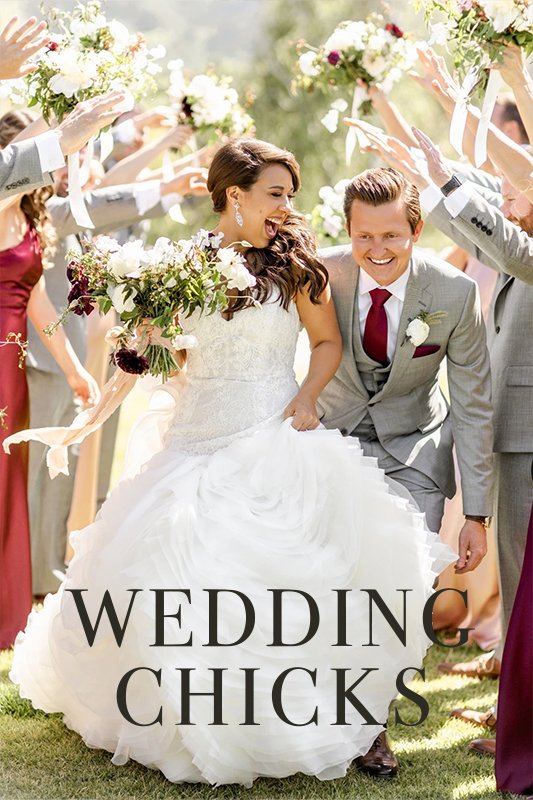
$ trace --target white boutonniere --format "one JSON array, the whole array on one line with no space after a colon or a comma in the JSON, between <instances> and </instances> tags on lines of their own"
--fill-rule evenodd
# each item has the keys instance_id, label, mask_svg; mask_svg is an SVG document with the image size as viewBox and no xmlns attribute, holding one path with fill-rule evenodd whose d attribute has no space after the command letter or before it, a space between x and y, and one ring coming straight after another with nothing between
<instances>
[{"instance_id":1,"label":"white boutonniere","mask_svg":"<svg viewBox=\"0 0 533 800\"><path fill-rule=\"evenodd\" d=\"M427 339L429 335L431 325L439 324L442 319L447 316L447 312L439 311L430 313L430 312L421 311L414 319L410 320L405 332L406 338L410 343L417 347L424 343Z\"/></svg>"}]
</instances>

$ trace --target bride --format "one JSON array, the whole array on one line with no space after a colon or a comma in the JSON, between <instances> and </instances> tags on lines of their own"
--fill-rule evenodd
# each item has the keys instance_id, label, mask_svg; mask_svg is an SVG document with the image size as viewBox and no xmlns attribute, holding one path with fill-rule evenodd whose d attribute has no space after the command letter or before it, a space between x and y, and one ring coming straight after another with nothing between
<instances>
[{"instance_id":1,"label":"bride","mask_svg":"<svg viewBox=\"0 0 533 800\"><path fill-rule=\"evenodd\" d=\"M235 294L227 311L208 316L195 313L182 321L184 332L196 337L198 346L188 351L186 368L163 387L174 406L156 443L153 411L137 428L126 473L90 526L71 535L75 554L58 594L46 596L42 612L33 613L16 643L11 678L36 708L64 714L65 724L80 734L88 746L110 750L117 765L130 759L160 770L170 781L251 784L257 776L283 777L300 772L326 779L342 776L355 758L366 752L382 729L402 671L419 667L429 642L422 627L422 613L436 575L454 557L425 526L423 518L408 501L392 493L374 460L364 457L356 440L319 426L315 402L339 364L342 344L324 267L319 262L310 233L291 204L301 182L295 156L263 141L242 140L223 145L213 160L208 181L223 247L239 242L257 281L255 288ZM299 389L292 369L300 325L307 329L312 353L308 375Z\"/></svg>"}]
</instances>

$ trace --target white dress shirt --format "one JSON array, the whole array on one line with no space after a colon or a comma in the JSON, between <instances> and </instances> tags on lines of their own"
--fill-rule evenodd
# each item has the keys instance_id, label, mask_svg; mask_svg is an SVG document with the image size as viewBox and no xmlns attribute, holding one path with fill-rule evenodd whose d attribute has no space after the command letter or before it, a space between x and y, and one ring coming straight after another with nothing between
<instances>
[{"instance_id":1,"label":"white dress shirt","mask_svg":"<svg viewBox=\"0 0 533 800\"><path fill-rule=\"evenodd\" d=\"M392 295L387 301L384 306L387 315L388 329L387 354L389 361L392 361L396 347L399 325L405 297L406 288L411 269L409 265L405 272L393 283L385 287L376 282L370 275L360 268L358 286L358 302L359 324L362 341L363 340L366 321L372 302L370 291L376 288L386 288Z\"/></svg>"}]
</instances>

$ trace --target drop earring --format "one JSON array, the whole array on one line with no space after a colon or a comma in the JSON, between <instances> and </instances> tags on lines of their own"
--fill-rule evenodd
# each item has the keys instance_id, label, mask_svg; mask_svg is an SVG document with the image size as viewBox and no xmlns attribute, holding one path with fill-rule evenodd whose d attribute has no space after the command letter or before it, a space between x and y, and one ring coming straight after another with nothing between
<instances>
[{"instance_id":1,"label":"drop earring","mask_svg":"<svg viewBox=\"0 0 533 800\"><path fill-rule=\"evenodd\" d=\"M234 205L235 211L235 219L237 224L241 227L243 226L243 218L241 213L240 212L240 205L237 201Z\"/></svg>"}]
</instances>

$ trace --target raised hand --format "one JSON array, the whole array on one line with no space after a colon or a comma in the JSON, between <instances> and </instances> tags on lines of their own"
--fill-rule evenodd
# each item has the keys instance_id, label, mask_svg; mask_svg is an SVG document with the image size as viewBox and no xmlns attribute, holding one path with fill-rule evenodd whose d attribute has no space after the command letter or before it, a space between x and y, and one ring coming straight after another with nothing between
<instances>
[{"instance_id":1,"label":"raised hand","mask_svg":"<svg viewBox=\"0 0 533 800\"><path fill-rule=\"evenodd\" d=\"M429 184L422 168L417 163L409 147L399 140L386 134L380 129L365 122L349 118L344 118L345 124L357 128L362 131L369 144L360 148L365 152L371 152L377 154L392 167L402 173L406 178L421 190Z\"/></svg>"},{"instance_id":2,"label":"raised hand","mask_svg":"<svg viewBox=\"0 0 533 800\"><path fill-rule=\"evenodd\" d=\"M446 162L439 149L426 134L413 126L412 130L427 161L428 172L431 179L438 187L444 186L450 180L454 173L450 166Z\"/></svg>"},{"instance_id":3,"label":"raised hand","mask_svg":"<svg viewBox=\"0 0 533 800\"><path fill-rule=\"evenodd\" d=\"M111 91L104 95L79 103L73 111L63 119L56 129L62 151L66 155L79 151L87 141L98 133L100 129L108 125L121 113L119 104L125 101L128 95L123 91Z\"/></svg>"},{"instance_id":4,"label":"raised hand","mask_svg":"<svg viewBox=\"0 0 533 800\"><path fill-rule=\"evenodd\" d=\"M410 71L409 75L428 91L431 91L442 106L448 113L452 113L459 98L460 94L459 88L449 72L444 59L436 54L434 50L428 46L418 46L417 50L419 57L419 64L423 71L422 76Z\"/></svg>"},{"instance_id":5,"label":"raised hand","mask_svg":"<svg viewBox=\"0 0 533 800\"><path fill-rule=\"evenodd\" d=\"M185 167L178 172L177 175L170 180L161 183L161 195L172 193L176 193L183 196L191 195L192 196L204 196L208 194L207 183L207 178L208 170L202 167Z\"/></svg>"},{"instance_id":6,"label":"raised hand","mask_svg":"<svg viewBox=\"0 0 533 800\"><path fill-rule=\"evenodd\" d=\"M35 70L37 66L27 63L29 58L43 47L48 40L47 26L45 22L37 22L36 17L31 17L18 27L18 16L13 16L0 33L0 80L19 78Z\"/></svg>"},{"instance_id":7,"label":"raised hand","mask_svg":"<svg viewBox=\"0 0 533 800\"><path fill-rule=\"evenodd\" d=\"M491 64L491 69L496 69L500 71L502 77L506 84L512 88L517 87L521 87L526 83L531 81L525 62L524 51L518 45L512 44L508 44L503 51L503 61Z\"/></svg>"}]
</instances>

